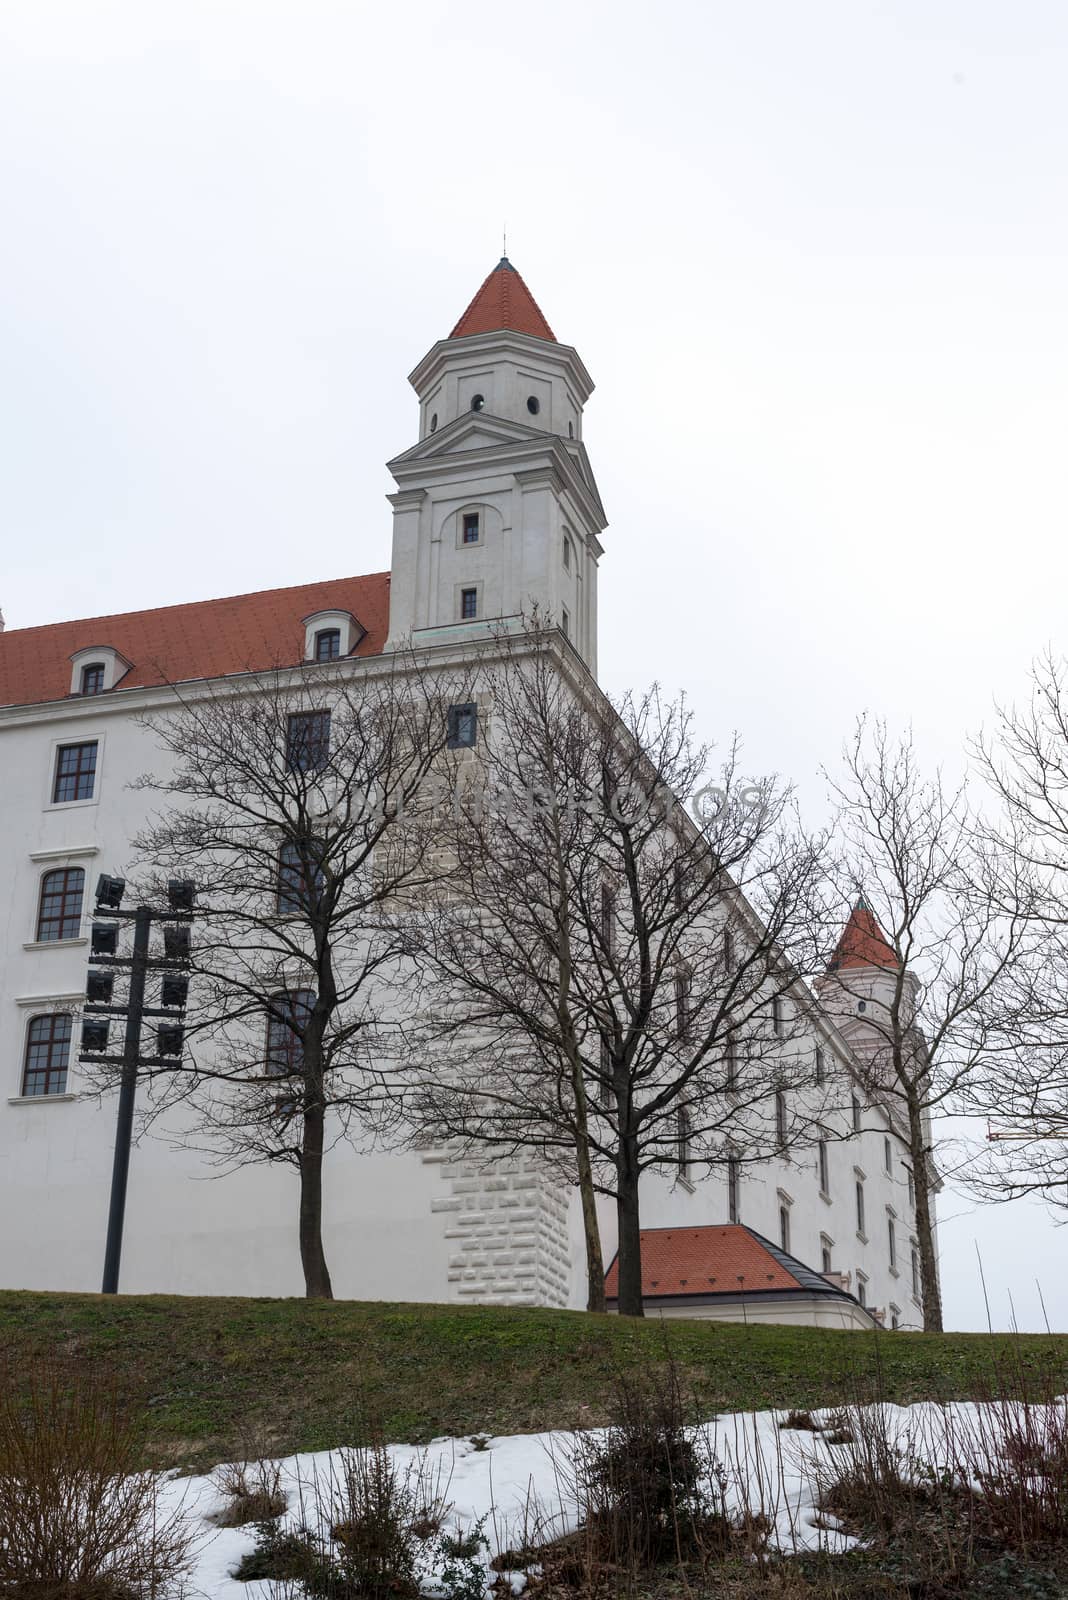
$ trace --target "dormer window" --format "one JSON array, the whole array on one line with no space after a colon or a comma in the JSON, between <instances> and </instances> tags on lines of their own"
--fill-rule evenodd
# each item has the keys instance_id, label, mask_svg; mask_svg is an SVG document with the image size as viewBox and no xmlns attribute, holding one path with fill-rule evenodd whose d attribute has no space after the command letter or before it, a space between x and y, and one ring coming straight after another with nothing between
<instances>
[{"instance_id":1,"label":"dormer window","mask_svg":"<svg viewBox=\"0 0 1068 1600\"><path fill-rule=\"evenodd\" d=\"M341 651L341 632L339 628L330 628L317 631L315 637L314 659L319 662L335 660L339 658Z\"/></svg>"},{"instance_id":2,"label":"dormer window","mask_svg":"<svg viewBox=\"0 0 1068 1600\"><path fill-rule=\"evenodd\" d=\"M480 542L480 517L478 512L472 512L463 514L462 525L462 541L464 545L476 544Z\"/></svg>"},{"instance_id":3,"label":"dormer window","mask_svg":"<svg viewBox=\"0 0 1068 1600\"><path fill-rule=\"evenodd\" d=\"M116 687L130 670L132 664L113 647L101 644L95 645L90 644L72 654L70 658L72 666L69 693L76 696L93 696L102 694Z\"/></svg>"},{"instance_id":4,"label":"dormer window","mask_svg":"<svg viewBox=\"0 0 1068 1600\"><path fill-rule=\"evenodd\" d=\"M366 630L354 615L346 611L336 610L324 610L302 618L305 631L303 660L310 663L327 663L352 654L365 636Z\"/></svg>"}]
</instances>

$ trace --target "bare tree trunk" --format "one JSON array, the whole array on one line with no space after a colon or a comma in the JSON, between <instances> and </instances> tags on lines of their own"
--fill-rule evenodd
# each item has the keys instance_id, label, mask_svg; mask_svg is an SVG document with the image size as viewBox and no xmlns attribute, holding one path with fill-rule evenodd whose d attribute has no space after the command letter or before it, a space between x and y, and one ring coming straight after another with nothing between
<instances>
[{"instance_id":1,"label":"bare tree trunk","mask_svg":"<svg viewBox=\"0 0 1068 1600\"><path fill-rule=\"evenodd\" d=\"M642 1288L639 1193L638 1141L634 1134L620 1134L617 1168L618 1272L618 1311L620 1315L640 1317L644 1315Z\"/></svg>"},{"instance_id":2,"label":"bare tree trunk","mask_svg":"<svg viewBox=\"0 0 1068 1600\"><path fill-rule=\"evenodd\" d=\"M606 1312L606 1303L603 1256L596 1207L596 1202L588 1139L583 1121L576 1139L578 1178L581 1201L588 1279L587 1310L591 1312Z\"/></svg>"},{"instance_id":3,"label":"bare tree trunk","mask_svg":"<svg viewBox=\"0 0 1068 1600\"><path fill-rule=\"evenodd\" d=\"M920 1260L924 1332L943 1332L942 1309L930 1204L930 1185L928 1155L922 1117L922 1110L918 1097L909 1094L908 1101L910 1153L915 1190L915 1228Z\"/></svg>"},{"instance_id":4,"label":"bare tree trunk","mask_svg":"<svg viewBox=\"0 0 1068 1600\"><path fill-rule=\"evenodd\" d=\"M322 1162L324 1147L325 1114L321 1103L305 1109L303 1120L303 1133L299 1168L300 1176L299 1241L307 1298L333 1299L333 1292L322 1241Z\"/></svg>"}]
</instances>

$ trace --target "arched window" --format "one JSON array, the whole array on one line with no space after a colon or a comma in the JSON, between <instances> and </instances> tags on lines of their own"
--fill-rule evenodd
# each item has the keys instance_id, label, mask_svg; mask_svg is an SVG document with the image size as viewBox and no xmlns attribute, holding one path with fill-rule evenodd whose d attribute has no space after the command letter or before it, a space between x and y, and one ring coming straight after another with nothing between
<instances>
[{"instance_id":1,"label":"arched window","mask_svg":"<svg viewBox=\"0 0 1068 1600\"><path fill-rule=\"evenodd\" d=\"M48 871L42 878L36 936L38 941L47 942L77 938L80 931L85 876L83 868L71 867Z\"/></svg>"},{"instance_id":2,"label":"arched window","mask_svg":"<svg viewBox=\"0 0 1068 1600\"><path fill-rule=\"evenodd\" d=\"M315 991L300 989L280 992L270 996L266 1040L266 1067L269 1074L280 1076L289 1076L302 1070L304 1056L304 1031L316 998Z\"/></svg>"},{"instance_id":3,"label":"arched window","mask_svg":"<svg viewBox=\"0 0 1068 1600\"><path fill-rule=\"evenodd\" d=\"M564 569L570 571L572 564L572 542L566 534L563 539L563 545L562 556Z\"/></svg>"},{"instance_id":4,"label":"arched window","mask_svg":"<svg viewBox=\"0 0 1068 1600\"><path fill-rule=\"evenodd\" d=\"M103 692L105 683L105 665L101 662L88 664L82 667L80 683L80 692L84 695L95 695Z\"/></svg>"},{"instance_id":5,"label":"arched window","mask_svg":"<svg viewBox=\"0 0 1068 1600\"><path fill-rule=\"evenodd\" d=\"M320 848L315 840L308 839L301 842L292 839L284 842L279 851L277 909L280 915L297 915L313 909L322 891L323 875L317 852Z\"/></svg>"},{"instance_id":6,"label":"arched window","mask_svg":"<svg viewBox=\"0 0 1068 1600\"><path fill-rule=\"evenodd\" d=\"M68 1066L72 1028L72 1017L64 1012L33 1016L28 1029L22 1089L23 1095L33 1097L62 1094L66 1091Z\"/></svg>"}]
</instances>

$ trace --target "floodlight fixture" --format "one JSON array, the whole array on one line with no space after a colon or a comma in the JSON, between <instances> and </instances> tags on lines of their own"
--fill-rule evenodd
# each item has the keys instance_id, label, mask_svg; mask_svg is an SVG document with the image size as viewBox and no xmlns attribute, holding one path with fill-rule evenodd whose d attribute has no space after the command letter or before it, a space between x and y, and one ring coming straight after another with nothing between
<instances>
[{"instance_id":1,"label":"floodlight fixture","mask_svg":"<svg viewBox=\"0 0 1068 1600\"><path fill-rule=\"evenodd\" d=\"M86 997L88 1001L99 1003L110 1003L112 999L114 980L114 974L109 971L102 971L90 969L87 975Z\"/></svg>"},{"instance_id":2,"label":"floodlight fixture","mask_svg":"<svg viewBox=\"0 0 1068 1600\"><path fill-rule=\"evenodd\" d=\"M91 931L91 952L93 956L110 955L115 955L118 948L118 940L119 928L117 923L92 922Z\"/></svg>"},{"instance_id":3,"label":"floodlight fixture","mask_svg":"<svg viewBox=\"0 0 1068 1600\"><path fill-rule=\"evenodd\" d=\"M83 1020L81 1036L82 1051L100 1053L106 1050L108 1045L109 1024L107 1020L93 1018Z\"/></svg>"},{"instance_id":4,"label":"floodlight fixture","mask_svg":"<svg viewBox=\"0 0 1068 1600\"><path fill-rule=\"evenodd\" d=\"M161 989L161 1005L166 1008L184 1008L187 1002L189 984L189 980L186 976L168 974L163 977Z\"/></svg>"},{"instance_id":5,"label":"floodlight fixture","mask_svg":"<svg viewBox=\"0 0 1068 1600\"><path fill-rule=\"evenodd\" d=\"M184 924L165 924L163 930L164 952L166 959L176 961L189 961L191 952L191 931L189 926Z\"/></svg>"},{"instance_id":6,"label":"floodlight fixture","mask_svg":"<svg viewBox=\"0 0 1068 1600\"><path fill-rule=\"evenodd\" d=\"M117 910L121 905L125 889L125 879L102 873L98 878L96 888L96 903L99 908Z\"/></svg>"},{"instance_id":7,"label":"floodlight fixture","mask_svg":"<svg viewBox=\"0 0 1068 1600\"><path fill-rule=\"evenodd\" d=\"M182 879L172 879L168 881L167 892L168 903L172 911L189 914L193 912L195 897L195 885L192 880Z\"/></svg>"},{"instance_id":8,"label":"floodlight fixture","mask_svg":"<svg viewBox=\"0 0 1068 1600\"><path fill-rule=\"evenodd\" d=\"M182 1053L184 1041L184 1028L179 1024L164 1023L157 1028L157 1048L159 1057L179 1057Z\"/></svg>"}]
</instances>

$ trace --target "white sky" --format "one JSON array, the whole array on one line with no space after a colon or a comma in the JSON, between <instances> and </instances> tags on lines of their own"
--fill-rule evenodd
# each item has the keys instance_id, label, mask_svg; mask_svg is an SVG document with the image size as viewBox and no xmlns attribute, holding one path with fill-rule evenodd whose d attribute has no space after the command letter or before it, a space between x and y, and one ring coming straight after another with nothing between
<instances>
[{"instance_id":1,"label":"white sky","mask_svg":"<svg viewBox=\"0 0 1068 1600\"><path fill-rule=\"evenodd\" d=\"M832 760L859 709L914 723L925 756L956 764L964 735L1019 689L1032 655L1063 638L1068 492L1064 471L1068 129L1068 11L1052 0L706 0L702 3L375 4L9 0L0 9L0 516L4 553L0 598L9 628L380 569L390 562L387 458L415 441L417 412L405 375L456 319L500 253L500 233L560 339L576 344L598 383L584 430L610 518L600 588L602 679L611 690L658 679L691 695L703 733L722 742L738 727L753 771L791 776L814 812L823 807L819 764ZM1036 1277L1055 1326L1068 1327L1065 1240L1037 1208L977 1209L948 1199L942 1245L949 1325L985 1327L973 1240L981 1244L996 1324L1042 1327Z\"/></svg>"}]
</instances>

